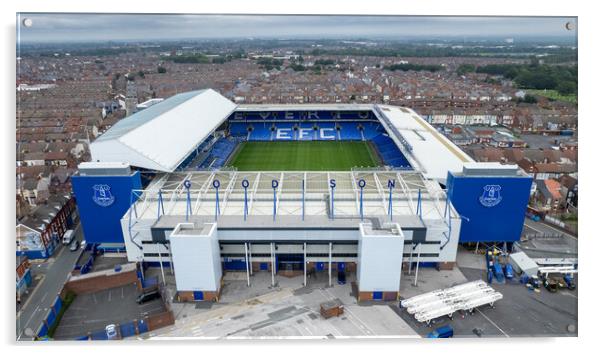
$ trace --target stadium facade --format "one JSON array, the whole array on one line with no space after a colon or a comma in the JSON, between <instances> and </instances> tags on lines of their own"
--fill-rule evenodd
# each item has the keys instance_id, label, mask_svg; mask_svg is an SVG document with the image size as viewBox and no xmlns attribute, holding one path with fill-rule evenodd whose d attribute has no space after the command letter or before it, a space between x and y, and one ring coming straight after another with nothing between
<instances>
[{"instance_id":1,"label":"stadium facade","mask_svg":"<svg viewBox=\"0 0 602 354\"><path fill-rule=\"evenodd\" d=\"M352 272L356 274L359 299L394 298L398 295L402 264L429 262L445 268L454 265L458 242L511 242L519 240L532 180L515 165L476 162L409 108L378 104L236 105L211 89L179 94L122 120L91 144L92 162L81 164L73 183L86 240L106 248L125 247L129 261L174 268L179 297L184 300L213 300L218 298L223 271L266 272L289 275L301 274L307 283L307 272L339 272ZM348 170L241 170L228 165L243 145L255 142L301 141L366 142L380 161L378 168L357 166Z\"/></svg>"}]
</instances>

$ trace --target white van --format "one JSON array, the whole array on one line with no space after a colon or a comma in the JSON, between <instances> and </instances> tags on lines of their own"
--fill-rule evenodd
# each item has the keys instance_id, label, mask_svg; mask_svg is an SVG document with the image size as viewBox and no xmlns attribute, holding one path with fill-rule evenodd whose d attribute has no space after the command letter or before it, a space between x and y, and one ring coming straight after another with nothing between
<instances>
[{"instance_id":1,"label":"white van","mask_svg":"<svg viewBox=\"0 0 602 354\"><path fill-rule=\"evenodd\" d=\"M62 241L63 245L67 245L71 243L72 242L74 238L73 234L73 230L67 230L63 236L63 237Z\"/></svg>"}]
</instances>

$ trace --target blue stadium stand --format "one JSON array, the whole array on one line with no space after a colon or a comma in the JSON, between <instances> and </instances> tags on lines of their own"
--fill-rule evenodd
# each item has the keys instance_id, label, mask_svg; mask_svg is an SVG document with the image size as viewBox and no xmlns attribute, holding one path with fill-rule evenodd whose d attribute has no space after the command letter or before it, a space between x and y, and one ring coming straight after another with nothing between
<instances>
[{"instance_id":1,"label":"blue stadium stand","mask_svg":"<svg viewBox=\"0 0 602 354\"><path fill-rule=\"evenodd\" d=\"M363 135L365 140L371 140L381 134L382 134L383 130L380 124L377 124L368 122L364 122L362 125L364 129L363 131Z\"/></svg>"},{"instance_id":2,"label":"blue stadium stand","mask_svg":"<svg viewBox=\"0 0 602 354\"><path fill-rule=\"evenodd\" d=\"M234 139L220 138L213 146L209 154L205 159L196 169L221 168L226 162L238 144L238 140Z\"/></svg>"},{"instance_id":3,"label":"blue stadium stand","mask_svg":"<svg viewBox=\"0 0 602 354\"><path fill-rule=\"evenodd\" d=\"M375 145L385 164L390 166L397 167L410 167L409 163L391 138L387 136L381 134L372 139L373 144Z\"/></svg>"},{"instance_id":4,"label":"blue stadium stand","mask_svg":"<svg viewBox=\"0 0 602 354\"><path fill-rule=\"evenodd\" d=\"M362 140L362 136L360 131L358 128L358 123L352 122L342 122L344 123L339 123L340 128L340 139L343 140Z\"/></svg>"},{"instance_id":5,"label":"blue stadium stand","mask_svg":"<svg viewBox=\"0 0 602 354\"><path fill-rule=\"evenodd\" d=\"M233 136L244 136L244 137L248 136L248 127L253 125L250 125L246 123L231 123L230 126L230 135Z\"/></svg>"},{"instance_id":6,"label":"blue stadium stand","mask_svg":"<svg viewBox=\"0 0 602 354\"><path fill-rule=\"evenodd\" d=\"M272 140L272 138L271 123L257 123L253 125L253 130L249 136L248 139L250 141L268 141Z\"/></svg>"},{"instance_id":7,"label":"blue stadium stand","mask_svg":"<svg viewBox=\"0 0 602 354\"><path fill-rule=\"evenodd\" d=\"M319 125L319 129L330 129L332 130L328 131L327 136L334 136L334 139L326 138L322 138L322 137L319 130L315 132L315 140L319 140L330 141L337 140L338 132L337 132L335 123L326 122L324 123L320 123Z\"/></svg>"},{"instance_id":8,"label":"blue stadium stand","mask_svg":"<svg viewBox=\"0 0 602 354\"><path fill-rule=\"evenodd\" d=\"M308 141L312 140L316 140L317 136L317 131L314 131L314 123L306 122L304 122L299 124L299 129L300 129L297 133L298 140ZM301 134L301 129L307 130L303 136Z\"/></svg>"},{"instance_id":9,"label":"blue stadium stand","mask_svg":"<svg viewBox=\"0 0 602 354\"><path fill-rule=\"evenodd\" d=\"M286 140L290 141L297 140L298 132L293 129L295 125L295 123L276 123L276 130L274 133L273 140ZM282 132L281 138L280 139L276 139L277 129L288 129L290 130L286 132ZM286 136L291 138L283 138L282 136Z\"/></svg>"}]
</instances>

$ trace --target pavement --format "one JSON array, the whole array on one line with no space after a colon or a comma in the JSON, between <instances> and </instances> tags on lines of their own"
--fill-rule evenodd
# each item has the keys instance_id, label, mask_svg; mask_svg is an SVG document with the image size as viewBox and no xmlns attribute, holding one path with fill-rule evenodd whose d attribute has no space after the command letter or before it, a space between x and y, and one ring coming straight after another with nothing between
<instances>
[{"instance_id":1,"label":"pavement","mask_svg":"<svg viewBox=\"0 0 602 354\"><path fill-rule=\"evenodd\" d=\"M146 339L163 338L208 339L232 338L237 339L319 338L323 339L372 337L401 338L418 338L417 333L384 302L372 305L358 304L352 293L351 283L356 280L350 275L346 284L337 284L333 277L333 286L328 286L327 272L308 279L308 287L303 286L303 276L289 278L276 275L277 286L271 287L271 277L269 272L257 272L251 278L251 287L247 286L246 275L242 273L226 273L226 280L219 303L201 303L171 304L176 318L176 325L156 330L140 337ZM344 314L327 319L322 318L319 312L320 304L334 299L340 300L344 307Z\"/></svg>"},{"instance_id":2,"label":"pavement","mask_svg":"<svg viewBox=\"0 0 602 354\"><path fill-rule=\"evenodd\" d=\"M35 262L32 266L32 276L42 273L44 277L35 288L30 289L29 298L22 305L21 309L16 316L16 337L17 341L27 341L32 340L35 333L46 316L49 309L52 305L71 271L72 271L81 250L74 252L70 252L68 247L59 246L59 248L51 258L38 266ZM80 223L74 230L75 239L80 241L84 238Z\"/></svg>"}]
</instances>

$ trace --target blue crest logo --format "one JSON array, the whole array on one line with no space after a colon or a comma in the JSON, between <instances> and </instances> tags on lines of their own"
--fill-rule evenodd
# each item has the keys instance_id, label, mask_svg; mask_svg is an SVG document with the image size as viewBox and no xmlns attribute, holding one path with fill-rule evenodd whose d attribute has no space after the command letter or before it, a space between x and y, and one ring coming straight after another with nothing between
<instances>
[{"instance_id":1,"label":"blue crest logo","mask_svg":"<svg viewBox=\"0 0 602 354\"><path fill-rule=\"evenodd\" d=\"M115 201L115 197L111 194L110 187L105 184L97 184L93 186L94 193L93 198L94 202L100 206L104 207L108 207Z\"/></svg>"},{"instance_id":2,"label":"blue crest logo","mask_svg":"<svg viewBox=\"0 0 602 354\"><path fill-rule=\"evenodd\" d=\"M478 198L481 204L486 207L493 207L497 205L501 202L502 198L500 191L502 189L500 185L487 185L483 187L483 194Z\"/></svg>"}]
</instances>

